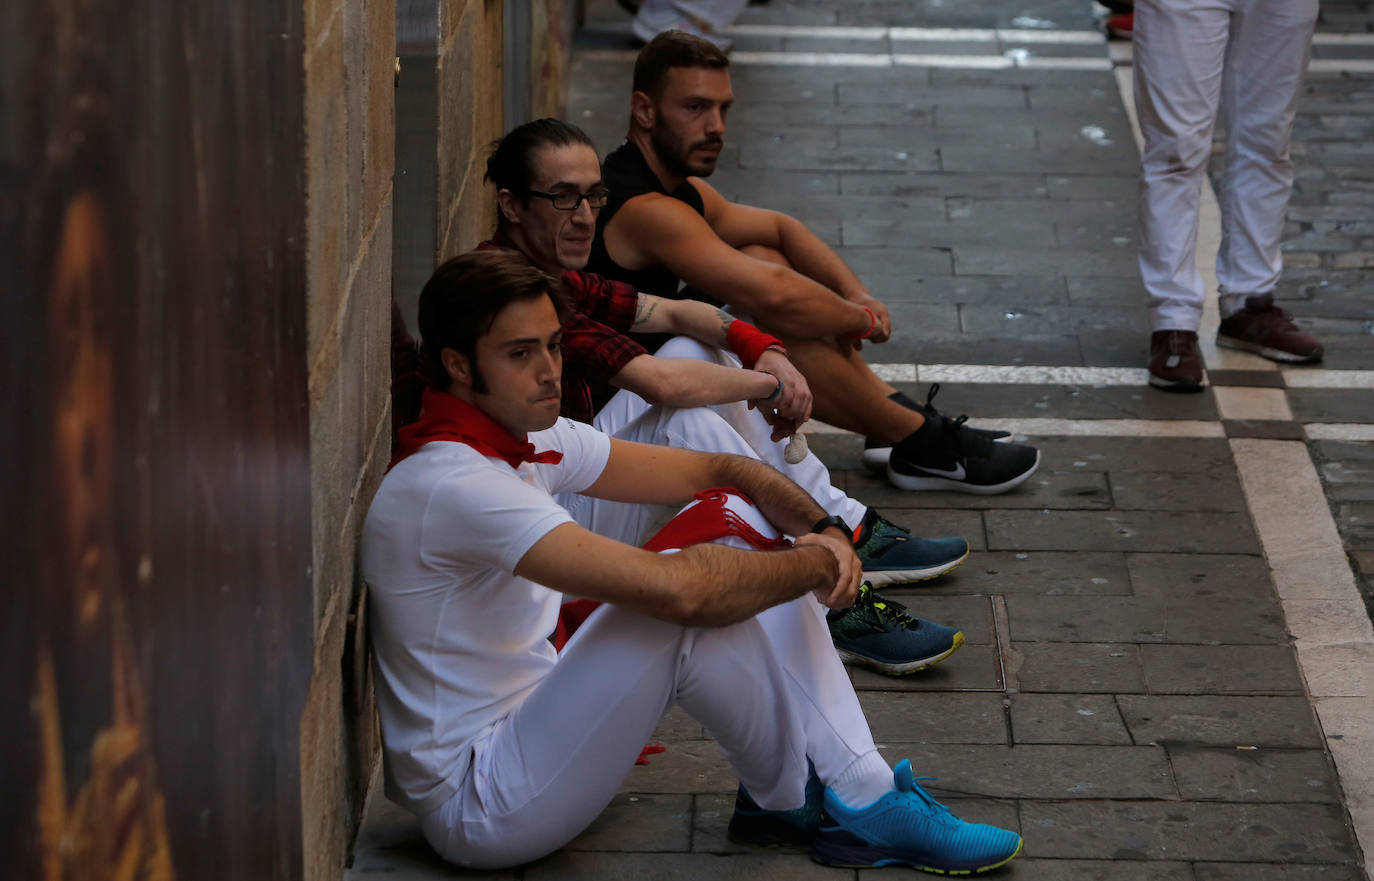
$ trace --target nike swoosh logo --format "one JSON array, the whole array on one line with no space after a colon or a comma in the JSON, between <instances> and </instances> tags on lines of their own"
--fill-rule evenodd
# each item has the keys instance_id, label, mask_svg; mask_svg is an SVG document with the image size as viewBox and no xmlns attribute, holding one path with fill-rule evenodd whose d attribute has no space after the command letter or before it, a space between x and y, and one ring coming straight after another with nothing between
<instances>
[{"instance_id":1,"label":"nike swoosh logo","mask_svg":"<svg viewBox=\"0 0 1374 881\"><path fill-rule=\"evenodd\" d=\"M951 470L939 469L927 466L918 466L921 471L927 472L949 478L955 480L963 480L966 476L966 469L962 463L957 463L955 468Z\"/></svg>"}]
</instances>

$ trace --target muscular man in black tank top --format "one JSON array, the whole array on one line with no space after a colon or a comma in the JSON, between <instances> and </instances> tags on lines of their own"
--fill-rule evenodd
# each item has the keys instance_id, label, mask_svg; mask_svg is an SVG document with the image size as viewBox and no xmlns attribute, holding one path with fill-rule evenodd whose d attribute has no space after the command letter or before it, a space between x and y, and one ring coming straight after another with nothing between
<instances>
[{"instance_id":1,"label":"muscular man in black tank top","mask_svg":"<svg viewBox=\"0 0 1374 881\"><path fill-rule=\"evenodd\" d=\"M730 202L702 179L713 172L723 144L726 117L733 103L727 57L707 41L672 30L646 44L636 62L627 142L606 158L602 172L612 198L598 216L598 234L588 269L663 296L677 296L681 282L693 288L693 297L726 303L785 341L792 360L806 377L814 393L814 414L823 421L867 436L865 463L884 468L891 483L903 489L1001 493L1019 485L1038 468L1039 452L1031 446L992 442L1006 434L976 429L911 400L878 377L858 354L863 342L885 343L892 331L888 312L833 250L795 219L778 212Z\"/></svg>"}]
</instances>

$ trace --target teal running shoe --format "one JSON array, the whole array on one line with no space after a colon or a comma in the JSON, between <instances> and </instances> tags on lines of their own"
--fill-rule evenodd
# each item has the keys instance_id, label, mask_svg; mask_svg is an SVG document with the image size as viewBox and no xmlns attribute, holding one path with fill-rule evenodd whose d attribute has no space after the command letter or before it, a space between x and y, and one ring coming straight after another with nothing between
<instances>
[{"instance_id":1,"label":"teal running shoe","mask_svg":"<svg viewBox=\"0 0 1374 881\"><path fill-rule=\"evenodd\" d=\"M963 562L970 552L967 541L959 537L932 539L918 537L884 518L874 508L868 508L855 539L855 552L862 563L864 578L875 587L927 580L951 571Z\"/></svg>"},{"instance_id":2,"label":"teal running shoe","mask_svg":"<svg viewBox=\"0 0 1374 881\"><path fill-rule=\"evenodd\" d=\"M808 759L809 774L805 790L805 803L800 808L784 811L771 811L758 806L741 784L738 789L734 812L728 826L728 839L737 843L761 846L794 846L810 844L823 821L823 802L825 789L815 772L814 767Z\"/></svg>"},{"instance_id":3,"label":"teal running shoe","mask_svg":"<svg viewBox=\"0 0 1374 881\"><path fill-rule=\"evenodd\" d=\"M914 779L909 760L904 760L893 770L896 789L866 807L856 809L848 806L827 789L823 798L827 817L812 844L811 857L822 864L855 868L891 866L905 866L934 873L963 874L979 873L1002 866L1019 854L1023 843L1020 834L989 825L968 823L958 818L926 792Z\"/></svg>"},{"instance_id":4,"label":"teal running shoe","mask_svg":"<svg viewBox=\"0 0 1374 881\"><path fill-rule=\"evenodd\" d=\"M855 604L844 611L828 613L827 620L832 640L842 661L890 675L903 675L916 672L945 659L964 644L965 638L961 631L912 616L905 607L877 593L868 582L861 585Z\"/></svg>"}]
</instances>

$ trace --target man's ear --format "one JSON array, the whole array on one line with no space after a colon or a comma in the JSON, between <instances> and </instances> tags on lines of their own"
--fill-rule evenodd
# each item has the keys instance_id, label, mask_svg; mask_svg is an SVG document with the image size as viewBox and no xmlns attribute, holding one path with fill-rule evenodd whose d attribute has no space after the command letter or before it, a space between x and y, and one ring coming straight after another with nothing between
<instances>
[{"instance_id":1,"label":"man's ear","mask_svg":"<svg viewBox=\"0 0 1374 881\"><path fill-rule=\"evenodd\" d=\"M516 224L520 222L518 210L519 206L517 197L508 189L503 188L498 190L497 197L499 209L507 222Z\"/></svg>"},{"instance_id":2,"label":"man's ear","mask_svg":"<svg viewBox=\"0 0 1374 881\"><path fill-rule=\"evenodd\" d=\"M655 117L655 109L652 100L648 94L642 91L633 91L631 98L631 117L635 126L644 130L652 130Z\"/></svg>"},{"instance_id":3,"label":"man's ear","mask_svg":"<svg viewBox=\"0 0 1374 881\"><path fill-rule=\"evenodd\" d=\"M446 372L452 382L468 387L472 385L471 365L468 357L452 348L445 348L441 351L440 356Z\"/></svg>"}]
</instances>

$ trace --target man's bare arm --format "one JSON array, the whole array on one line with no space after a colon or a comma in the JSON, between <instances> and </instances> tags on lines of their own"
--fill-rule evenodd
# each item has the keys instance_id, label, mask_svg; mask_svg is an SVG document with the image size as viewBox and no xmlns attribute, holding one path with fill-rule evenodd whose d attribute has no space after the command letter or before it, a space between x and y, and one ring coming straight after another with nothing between
<instances>
[{"instance_id":1,"label":"man's bare arm","mask_svg":"<svg viewBox=\"0 0 1374 881\"><path fill-rule=\"evenodd\" d=\"M681 201L659 194L648 194L629 200L605 228L605 242L613 260L630 270L660 263L693 286L728 303L782 335L807 339L865 333L871 322L865 310L826 287L786 267L749 256L718 236L706 220Z\"/></svg>"},{"instance_id":2,"label":"man's bare arm","mask_svg":"<svg viewBox=\"0 0 1374 881\"><path fill-rule=\"evenodd\" d=\"M834 551L817 542L782 551L746 551L713 544L694 545L676 554L656 554L597 535L571 522L556 528L535 544L515 567L516 574L567 593L614 604L659 619L686 626L723 626L747 619L768 608L812 592L827 598L836 593L841 571Z\"/></svg>"},{"instance_id":3,"label":"man's bare arm","mask_svg":"<svg viewBox=\"0 0 1374 881\"><path fill-rule=\"evenodd\" d=\"M642 333L667 333L688 336L709 346L729 349L728 331L737 318L720 308L695 300L671 300L639 291L639 301L632 330ZM780 414L784 420L798 426L810 418L813 399L808 383L783 352L771 348L760 355L752 369L773 376L781 385L777 396L769 399L766 406ZM612 380L617 386L630 389L648 400L653 399L628 383L642 383L637 377L625 377L623 381ZM661 393L659 402L682 406L692 406L668 398L667 393ZM735 397L728 401L749 400L753 398ZM771 396L776 388L769 388L767 394ZM710 404L728 402L712 400Z\"/></svg>"},{"instance_id":4,"label":"man's bare arm","mask_svg":"<svg viewBox=\"0 0 1374 881\"><path fill-rule=\"evenodd\" d=\"M689 358L662 358L645 354L634 358L609 380L612 385L632 391L651 403L686 408L767 399L778 387L778 380L770 374L755 370L747 370Z\"/></svg>"},{"instance_id":5,"label":"man's bare arm","mask_svg":"<svg viewBox=\"0 0 1374 881\"><path fill-rule=\"evenodd\" d=\"M706 220L722 239L736 248L757 244L775 250L784 257L795 271L875 313L876 325L870 338L879 344L890 337L890 318L886 307L869 293L868 289L837 253L800 221L783 213L729 201L703 180L694 178L691 182L702 196Z\"/></svg>"}]
</instances>

